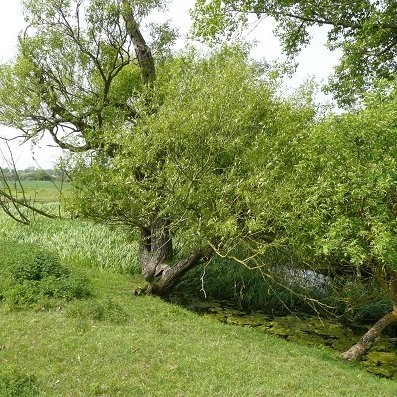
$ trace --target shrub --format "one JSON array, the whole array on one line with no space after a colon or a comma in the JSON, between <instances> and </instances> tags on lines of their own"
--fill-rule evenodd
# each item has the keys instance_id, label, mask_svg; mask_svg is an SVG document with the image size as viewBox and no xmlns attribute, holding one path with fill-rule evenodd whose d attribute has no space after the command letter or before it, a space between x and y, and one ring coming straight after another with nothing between
<instances>
[{"instance_id":1,"label":"shrub","mask_svg":"<svg viewBox=\"0 0 397 397\"><path fill-rule=\"evenodd\" d=\"M39 395L39 390L36 377L32 375L27 375L16 369L0 369L0 397L35 397Z\"/></svg>"},{"instance_id":2,"label":"shrub","mask_svg":"<svg viewBox=\"0 0 397 397\"><path fill-rule=\"evenodd\" d=\"M51 252L39 248L34 245L3 241L2 244L5 248L0 256L0 300L14 308L21 307L50 307L60 300L67 301L74 299L81 299L90 296L90 289L87 280L80 275L73 273L67 268L61 264L58 256Z\"/></svg>"},{"instance_id":3,"label":"shrub","mask_svg":"<svg viewBox=\"0 0 397 397\"><path fill-rule=\"evenodd\" d=\"M25 281L38 281L47 278L54 277L55 279L59 279L70 274L67 268L61 266L59 259L55 254L45 251L39 251L37 252L33 252L31 256L18 263L10 269L11 276L15 283L22 283Z\"/></svg>"}]
</instances>

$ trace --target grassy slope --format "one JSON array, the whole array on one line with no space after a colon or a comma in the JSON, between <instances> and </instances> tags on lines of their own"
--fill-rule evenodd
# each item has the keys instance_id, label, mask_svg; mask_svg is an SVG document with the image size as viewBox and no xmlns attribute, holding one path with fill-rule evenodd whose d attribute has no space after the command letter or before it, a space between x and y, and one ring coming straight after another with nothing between
<instances>
[{"instance_id":1,"label":"grassy slope","mask_svg":"<svg viewBox=\"0 0 397 397\"><path fill-rule=\"evenodd\" d=\"M90 320L89 316L77 317L66 316L69 308L42 312L25 311L8 313L3 309L0 318L0 366L16 366L24 372L37 375L42 396L112 396L168 396L173 397L206 396L358 396L362 397L379 396L397 396L397 383L376 378L353 366L344 364L327 351L303 347L253 330L230 326L201 318L180 308L150 297L132 297L130 293L131 281L129 277L109 272L88 271L97 295L96 299L111 299L123 308L128 317L124 324L118 325L109 321Z\"/></svg>"},{"instance_id":2,"label":"grassy slope","mask_svg":"<svg viewBox=\"0 0 397 397\"><path fill-rule=\"evenodd\" d=\"M28 227L16 224L0 214L0 236L20 241L30 241L56 250L66 262L85 264L84 270L92 281L98 303L110 300L124 309L127 319L118 324L117 317L125 317L122 312L101 320L94 320L89 308L96 306L94 301L85 303L79 316L70 317L71 310L80 305L72 302L63 309L37 312L31 311L9 312L0 306L0 369L16 368L24 373L37 375L42 395L51 397L100 396L152 397L227 396L324 396L397 397L397 383L373 377L359 368L341 363L331 352L303 347L254 330L230 326L205 319L157 299L148 297L133 297L130 292L132 278L106 270L102 272L89 267L103 267L126 271L125 264L133 262L134 246L119 233L85 222L68 220L57 222L39 219Z\"/></svg>"}]
</instances>

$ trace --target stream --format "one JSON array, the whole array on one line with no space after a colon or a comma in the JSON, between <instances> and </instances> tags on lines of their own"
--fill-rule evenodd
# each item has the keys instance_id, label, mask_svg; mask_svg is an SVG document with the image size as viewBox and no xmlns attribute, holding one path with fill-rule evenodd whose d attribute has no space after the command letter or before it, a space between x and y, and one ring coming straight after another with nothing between
<instances>
[{"instance_id":1,"label":"stream","mask_svg":"<svg viewBox=\"0 0 397 397\"><path fill-rule=\"evenodd\" d=\"M183 299L182 303L175 295L170 300L187 308L203 316L228 324L253 328L261 332L270 333L286 340L309 346L325 346L340 353L346 350L359 340L368 328L364 326L350 327L343 325L335 319L325 319L314 316L292 313L286 316L273 316L260 311L245 311L237 309L229 302L205 300L190 300ZM380 340L363 358L360 363L366 370L378 376L397 380L397 341Z\"/></svg>"}]
</instances>

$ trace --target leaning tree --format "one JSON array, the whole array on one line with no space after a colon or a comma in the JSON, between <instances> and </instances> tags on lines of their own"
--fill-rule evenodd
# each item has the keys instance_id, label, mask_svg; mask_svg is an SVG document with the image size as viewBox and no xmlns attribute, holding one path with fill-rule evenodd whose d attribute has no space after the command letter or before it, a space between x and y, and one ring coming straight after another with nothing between
<instances>
[{"instance_id":1,"label":"leaning tree","mask_svg":"<svg viewBox=\"0 0 397 397\"><path fill-rule=\"evenodd\" d=\"M138 233L139 255L143 277L149 282L147 292L163 295L167 293L188 270L221 249L235 253L236 258L253 249L259 251L276 240L276 233L270 226L266 229L259 228L256 216L250 209L249 191L242 187L245 180L254 178L258 170L251 153L260 142L282 138L286 141L310 122L314 112L304 101L292 103L276 98L274 82L267 78L262 66L249 61L245 50L226 48L205 60L193 52L171 58L160 44L167 43L174 35L168 27L156 28L162 35L155 40L157 54L153 53L143 35L141 19L166 2L145 0L52 0L47 2L25 1L25 10L29 27L20 38L19 51L16 61L0 67L0 122L20 130L28 138L39 138L46 131L62 149L82 154L83 159L74 181L73 209L83 216L99 221L119 223ZM251 185L251 190L261 189L261 180ZM269 151L269 162L274 160Z\"/></svg>"},{"instance_id":2,"label":"leaning tree","mask_svg":"<svg viewBox=\"0 0 397 397\"><path fill-rule=\"evenodd\" d=\"M265 214L258 220L259 206L252 212L250 194L259 190L263 200L272 192L263 190L259 168L269 168L282 141L287 145L294 135L309 124L314 114L313 109L303 100L292 105L289 101L277 99L274 84L266 80L256 65L247 61L245 52L235 48L226 48L207 59L201 59L194 53L178 56L159 67L157 79L149 93L143 94L139 106L141 116L134 126L124 123L117 128L117 134L109 130L105 147L120 146L111 158L104 153L96 156L88 166L83 165L75 179L75 194L71 205L75 211L95 220L111 221L130 226L140 233L140 259L145 279L150 282L148 291L162 295L168 292L187 270L216 254L227 255L241 262L249 255L260 256L265 248L277 243L279 236L272 228L272 219L267 219L268 225L264 223ZM266 160L255 162L255 148L268 141L278 142L267 155Z\"/></svg>"},{"instance_id":3,"label":"leaning tree","mask_svg":"<svg viewBox=\"0 0 397 397\"><path fill-rule=\"evenodd\" d=\"M329 258L329 265L349 279L348 271L376 281L389 297L390 311L371 327L358 343L341 356L346 360L355 360L368 351L379 338L386 327L397 322L397 144L396 114L397 90L387 84L383 89L379 87L377 92L366 98L364 110L337 116L331 116L315 124L296 139L294 154L294 167L286 171L278 166L273 168L274 177L267 179L273 183L272 208L280 225L286 225L286 237L290 246L295 248L306 261L314 265Z\"/></svg>"}]
</instances>

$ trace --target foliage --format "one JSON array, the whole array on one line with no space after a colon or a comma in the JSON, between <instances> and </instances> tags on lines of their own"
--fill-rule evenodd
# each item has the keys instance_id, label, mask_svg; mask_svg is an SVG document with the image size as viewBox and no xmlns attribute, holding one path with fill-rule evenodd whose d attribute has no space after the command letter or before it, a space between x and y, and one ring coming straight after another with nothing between
<instances>
[{"instance_id":1,"label":"foliage","mask_svg":"<svg viewBox=\"0 0 397 397\"><path fill-rule=\"evenodd\" d=\"M34 397L39 396L39 390L36 377L32 375L27 375L15 368L5 369L3 368L0 372L0 395L3 397Z\"/></svg>"},{"instance_id":2,"label":"foliage","mask_svg":"<svg viewBox=\"0 0 397 397\"><path fill-rule=\"evenodd\" d=\"M291 132L304 128L312 119L314 112L307 102L294 105L290 101L277 98L275 84L259 65L248 59L246 49L225 48L203 60L194 52L182 54L174 59L161 58L158 72L140 29L139 14L144 16L164 2L110 0L102 2L81 1L39 3L27 1L25 5L29 28L20 41L20 50L15 63L0 67L0 123L21 129L28 138L38 137L47 130L59 146L83 154L80 163L80 174L75 177L73 211L88 218L109 223L120 223L141 233L141 264L146 278L150 281L161 275L156 293L162 294L175 283L180 275L207 255L213 245L218 246L246 235L253 222L246 217L247 209L245 192L240 190L241 182L257 171L248 156L259 140L273 139L280 130ZM172 238L178 238L187 254L177 266ZM165 26L157 42L162 48L176 36ZM138 65L133 62L130 47L135 49ZM143 260L156 255L156 261Z\"/></svg>"},{"instance_id":3,"label":"foliage","mask_svg":"<svg viewBox=\"0 0 397 397\"><path fill-rule=\"evenodd\" d=\"M22 283L25 281L38 281L44 278L50 277L59 278L68 274L67 270L61 267L59 260L55 255L49 252L39 251L32 254L27 254L25 259L21 262L17 261L10 269L11 280L16 283Z\"/></svg>"},{"instance_id":4,"label":"foliage","mask_svg":"<svg viewBox=\"0 0 397 397\"><path fill-rule=\"evenodd\" d=\"M349 292L348 282L352 282L349 295L343 297L343 293L333 302L326 301L350 318L364 318L369 315L382 314L391 307L390 300L396 307L396 233L395 200L397 143L396 128L396 90L382 85L372 94L367 96L365 109L337 116L329 116L294 134L283 129L274 140L258 139L258 145L252 149L250 157L257 172L243 181L240 188L247 193L245 202L252 220L251 226L250 245L240 245L241 254L223 247L217 253L228 259L236 259L249 268L258 267L271 277L275 273L265 257L269 250L287 247L297 259L292 269L306 269L327 274L340 274L346 277L345 292ZM255 243L264 238L264 231L270 231L277 237L269 247ZM377 284L374 289L381 287L385 293L373 293L373 288L364 284L367 277L376 278ZM364 289L355 291L354 278L363 279Z\"/></svg>"},{"instance_id":5,"label":"foliage","mask_svg":"<svg viewBox=\"0 0 397 397\"><path fill-rule=\"evenodd\" d=\"M53 221L38 217L27 227L15 223L4 214L0 214L0 239L13 240L32 244L57 253L63 262L70 264L79 264L100 270L109 269L119 272L136 274L139 270L136 254L136 244L132 236L123 230L113 229L105 225L94 224L89 221L64 219ZM46 210L51 212L51 205L45 204Z\"/></svg>"},{"instance_id":6,"label":"foliage","mask_svg":"<svg viewBox=\"0 0 397 397\"><path fill-rule=\"evenodd\" d=\"M169 219L172 236L177 236L184 252L203 246L208 246L208 242L217 245L237 244L254 226L254 220L249 214L246 180L252 177L251 189L263 192L260 183L254 176L267 165L254 161L252 153L258 145L276 146L284 144L312 121L314 111L306 97L296 98L295 104L277 97L275 82L258 70L257 65L248 60L245 51L235 48L225 48L208 59L201 59L194 53L180 56L164 65L159 72L152 94L150 107L157 102L158 110L153 114L149 112L134 126L133 133L130 126L121 129L116 137L113 132L108 135L108 146L121 141L122 149L111 159L98 156L75 177L74 184L75 189L72 209L86 217L109 222L123 223L134 227L147 226L152 214L158 212ZM267 157L271 162L274 155L273 151Z\"/></svg>"},{"instance_id":7,"label":"foliage","mask_svg":"<svg viewBox=\"0 0 397 397\"><path fill-rule=\"evenodd\" d=\"M295 207L302 216L299 221L302 232L314 237L312 246L318 253L335 255L341 261L346 260L358 267L374 261L379 267L388 266L394 269L397 262L396 240L395 193L397 177L396 170L397 147L396 142L396 99L394 91L389 97L370 96L367 100L367 108L358 113L332 117L317 126L302 141L300 160L296 167L293 201L301 207ZM297 232L298 224L291 229Z\"/></svg>"},{"instance_id":8,"label":"foliage","mask_svg":"<svg viewBox=\"0 0 397 397\"><path fill-rule=\"evenodd\" d=\"M1 245L5 247L12 247L12 249L5 248L0 256L1 272L2 277L0 288L0 296L2 301L11 307L28 307L33 306L37 307L41 306L46 307L54 304L51 300L62 300L67 301L84 298L91 294L87 281L80 276L70 273L69 269L61 265L58 257L50 252L39 249L33 245L23 244L16 245L14 242L2 240Z\"/></svg>"},{"instance_id":9,"label":"foliage","mask_svg":"<svg viewBox=\"0 0 397 397\"><path fill-rule=\"evenodd\" d=\"M100 2L95 0L75 0L64 2L55 0L46 2L24 1L24 13L28 28L20 38L18 55L14 63L0 65L0 122L5 125L17 128L28 138L39 139L45 131L49 132L57 145L63 148L77 151L100 150L104 147L101 140L104 129L114 128L118 123L124 121L133 122L139 110L133 105L142 87L140 72L132 52L134 40L129 33L127 20L130 6L132 15L136 18L137 29L140 23L150 12L164 8L167 1L138 0L132 1L108 0ZM161 34L162 47L166 46L168 40ZM159 30L154 25L151 30ZM170 34L170 41L175 37Z\"/></svg>"},{"instance_id":10,"label":"foliage","mask_svg":"<svg viewBox=\"0 0 397 397\"><path fill-rule=\"evenodd\" d=\"M324 285L324 289L299 288L299 282L292 291L285 288L292 282L286 280L281 274L286 265L292 267L297 259L292 252L281 253L276 250L272 253L268 252L268 262L279 268L278 277L274 281L263 277L259 269L252 271L232 261L215 259L207 266L201 266L187 274L176 292L177 295L203 296L201 289L201 278L205 268L204 284L203 286L208 298L227 300L247 310L257 309L273 313L286 313L290 311L320 312L327 316L332 313L349 321L362 319L367 321L379 318L389 307L386 297L375 288L360 284L359 280L342 278L335 282ZM139 270L136 260L136 243L126 241L124 234L103 225L94 224L81 220L61 220L54 222L39 217L29 228L13 223L3 215L0 219L0 224L3 231L2 235L17 240L33 243L49 249L54 249L64 262L98 270L110 269L116 272L138 274ZM102 311L106 313L106 300L97 302L90 299L77 302L70 307L71 316L77 316L81 312L81 317L94 319L102 317ZM322 311L321 306L310 301L306 298L313 298L327 305L327 309ZM106 319L112 314L103 314ZM13 247L13 252L18 253Z\"/></svg>"},{"instance_id":11,"label":"foliage","mask_svg":"<svg viewBox=\"0 0 397 397\"><path fill-rule=\"evenodd\" d=\"M262 207L262 211L273 211L275 227L282 230L291 249L298 253L302 261L310 267L338 272L347 276L354 274L360 277L375 277L395 306L396 294L394 283L397 259L396 248L396 160L397 156L396 135L396 93L394 89L387 94L383 89L366 98L366 108L358 112L329 117L313 126L297 138L294 147L289 152L286 161L292 160L293 166L287 169L282 158L281 165L272 167L272 177L267 179L266 185L273 191L270 204ZM258 203L265 204L258 196Z\"/></svg>"},{"instance_id":12,"label":"foliage","mask_svg":"<svg viewBox=\"0 0 397 397\"><path fill-rule=\"evenodd\" d=\"M353 275L345 276L326 276L310 270L296 269L295 259L290 251L278 255L267 253L267 260L271 265L271 270L265 264L262 268L250 270L230 260L216 258L207 264L198 267L192 270L185 276L170 298L175 301L194 305L195 298L229 302L229 305L248 311L257 310L270 315L287 315L291 313L301 313L318 315L322 318L338 319L348 324L366 323L377 320L391 310L390 300L386 293L375 280L370 279L364 280Z\"/></svg>"},{"instance_id":13,"label":"foliage","mask_svg":"<svg viewBox=\"0 0 397 397\"><path fill-rule=\"evenodd\" d=\"M354 324L375 322L380 318L392 310L392 305L386 291L384 291L376 280L372 279L364 280L358 277L346 277L340 276L333 279L328 280L323 289L323 293L326 298L325 300L330 306L335 308L334 311L345 323L352 323Z\"/></svg>"},{"instance_id":14,"label":"foliage","mask_svg":"<svg viewBox=\"0 0 397 397\"><path fill-rule=\"evenodd\" d=\"M268 254L267 258L272 265L271 278L267 276L271 274L263 268L251 270L231 260L215 258L208 264L203 265L191 271L182 281L175 293L175 300L180 293L182 298L193 299L198 296L212 300L228 301L230 304L246 310L260 310L268 314L284 315L292 312L303 313L319 313L321 309L321 302L325 300L326 293L322 289L322 284L314 282L310 284L305 278L304 272L295 271L290 267L288 267L289 259L286 255L281 255L277 258L275 254ZM330 310L327 312L322 314L330 315Z\"/></svg>"},{"instance_id":15,"label":"foliage","mask_svg":"<svg viewBox=\"0 0 397 397\"><path fill-rule=\"evenodd\" d=\"M394 0L377 1L365 0L353 1L345 0L337 2L326 0L321 2L314 0L280 0L272 1L250 0L197 0L194 14L195 18L195 28L198 35L207 38L214 38L225 33L229 35L235 31L241 22L246 24L249 14L255 15L259 18L266 16L272 16L277 22L277 33L283 43L285 51L288 55L294 57L300 49L310 42L310 27L314 25L326 25L331 27L328 33L328 46L332 49L340 49L344 52L341 60L330 83L329 88L335 91L340 104L354 104L355 94L366 91L373 83L375 78L385 78L393 80L397 71L395 60L397 53L396 33L397 29L396 16L396 4Z\"/></svg>"}]
</instances>

